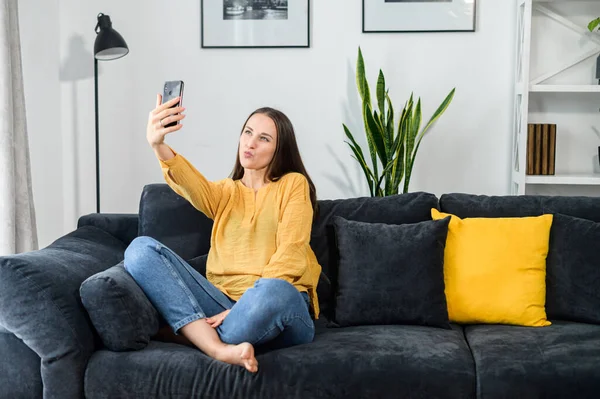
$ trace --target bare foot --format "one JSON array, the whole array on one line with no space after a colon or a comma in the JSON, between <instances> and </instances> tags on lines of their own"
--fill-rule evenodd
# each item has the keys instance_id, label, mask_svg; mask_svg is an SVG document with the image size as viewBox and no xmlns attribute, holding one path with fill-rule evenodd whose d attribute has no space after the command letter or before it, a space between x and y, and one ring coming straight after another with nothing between
<instances>
[{"instance_id":1,"label":"bare foot","mask_svg":"<svg viewBox=\"0 0 600 399\"><path fill-rule=\"evenodd\" d=\"M215 355L216 359L227 363L239 365L245 367L249 371L255 373L258 371L258 363L254 355L254 347L249 343L245 342L237 345L225 345L221 351Z\"/></svg>"}]
</instances>

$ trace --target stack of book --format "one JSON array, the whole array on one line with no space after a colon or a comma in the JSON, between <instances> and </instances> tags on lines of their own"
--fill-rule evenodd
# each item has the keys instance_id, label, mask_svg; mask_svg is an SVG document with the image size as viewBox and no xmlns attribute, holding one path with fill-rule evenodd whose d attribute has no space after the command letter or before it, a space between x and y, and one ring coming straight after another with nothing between
<instances>
[{"instance_id":1,"label":"stack of book","mask_svg":"<svg viewBox=\"0 0 600 399\"><path fill-rule=\"evenodd\" d=\"M528 124L527 148L526 165L526 175L555 175L555 160L556 138L556 124Z\"/></svg>"}]
</instances>

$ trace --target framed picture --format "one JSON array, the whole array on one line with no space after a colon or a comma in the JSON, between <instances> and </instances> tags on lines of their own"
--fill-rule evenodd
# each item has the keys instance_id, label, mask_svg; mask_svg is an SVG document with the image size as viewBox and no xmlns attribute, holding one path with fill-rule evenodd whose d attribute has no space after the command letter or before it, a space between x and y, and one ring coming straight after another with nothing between
<instances>
[{"instance_id":1,"label":"framed picture","mask_svg":"<svg viewBox=\"0 0 600 399\"><path fill-rule=\"evenodd\" d=\"M476 0L363 0L363 33L396 32L475 32Z\"/></svg>"},{"instance_id":2,"label":"framed picture","mask_svg":"<svg viewBox=\"0 0 600 399\"><path fill-rule=\"evenodd\" d=\"M201 0L201 48L270 48L293 47L306 48L310 47L310 32L309 28L310 10L310 0Z\"/></svg>"}]
</instances>

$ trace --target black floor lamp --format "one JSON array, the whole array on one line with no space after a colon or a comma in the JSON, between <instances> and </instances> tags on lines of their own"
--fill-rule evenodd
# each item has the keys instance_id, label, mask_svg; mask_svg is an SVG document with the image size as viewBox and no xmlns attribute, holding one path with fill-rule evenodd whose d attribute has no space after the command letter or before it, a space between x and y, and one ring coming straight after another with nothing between
<instances>
[{"instance_id":1,"label":"black floor lamp","mask_svg":"<svg viewBox=\"0 0 600 399\"><path fill-rule=\"evenodd\" d=\"M96 37L94 45L94 69L95 91L95 135L96 157L96 197L97 213L100 213L100 185L99 162L99 123L98 100L98 60L112 60L120 58L128 54L129 50L127 45L124 39L117 31L112 28L112 24L109 16L99 13L97 17L97 24L95 28Z\"/></svg>"}]
</instances>

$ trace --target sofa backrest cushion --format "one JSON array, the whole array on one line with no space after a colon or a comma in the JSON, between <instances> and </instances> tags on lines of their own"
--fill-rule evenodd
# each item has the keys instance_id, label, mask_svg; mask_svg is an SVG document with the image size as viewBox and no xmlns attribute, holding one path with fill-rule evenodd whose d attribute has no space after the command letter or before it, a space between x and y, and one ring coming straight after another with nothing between
<instances>
[{"instance_id":1,"label":"sofa backrest cushion","mask_svg":"<svg viewBox=\"0 0 600 399\"><path fill-rule=\"evenodd\" d=\"M213 221L195 208L185 199L173 191L166 183L146 185L143 190L140 202L138 236L149 236L159 241L171 249L186 261L208 253L210 246L210 240Z\"/></svg>"},{"instance_id":2,"label":"sofa backrest cushion","mask_svg":"<svg viewBox=\"0 0 600 399\"><path fill-rule=\"evenodd\" d=\"M532 195L510 196L491 196L453 193L442 195L439 200L440 210L445 213L451 213L461 218L472 217L512 217L539 216L546 213L558 213L594 221L600 222L600 198L579 196L550 196Z\"/></svg>"}]
</instances>

